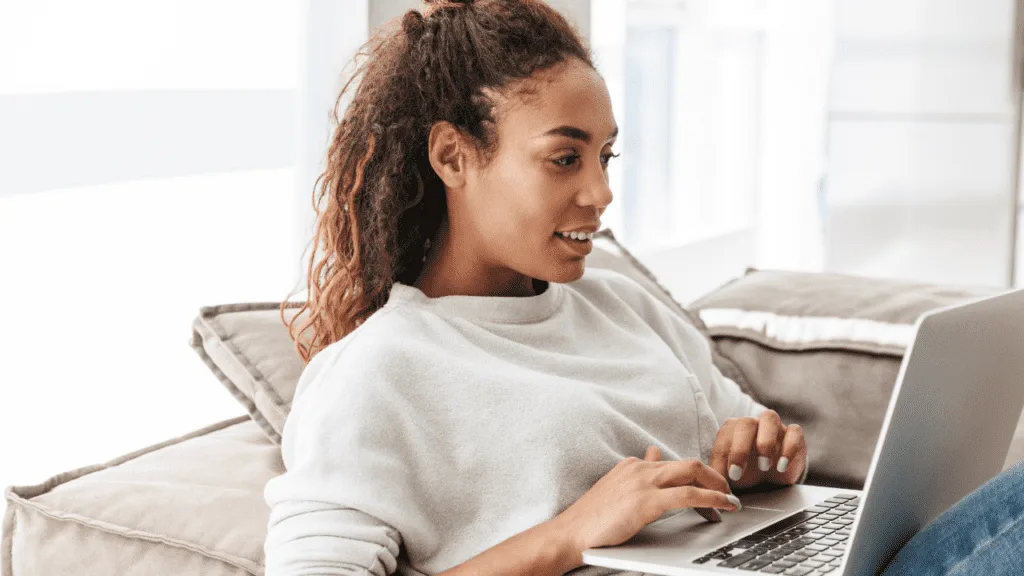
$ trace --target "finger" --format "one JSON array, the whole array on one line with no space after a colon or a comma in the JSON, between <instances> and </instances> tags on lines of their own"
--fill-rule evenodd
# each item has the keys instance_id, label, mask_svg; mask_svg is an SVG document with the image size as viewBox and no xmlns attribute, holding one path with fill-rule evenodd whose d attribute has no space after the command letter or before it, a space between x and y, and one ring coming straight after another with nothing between
<instances>
[{"instance_id":1,"label":"finger","mask_svg":"<svg viewBox=\"0 0 1024 576\"><path fill-rule=\"evenodd\" d=\"M727 476L728 456L732 441L733 430L737 419L733 418L728 418L720 427L713 445L712 452L709 462L710 466L723 477Z\"/></svg>"},{"instance_id":2,"label":"finger","mask_svg":"<svg viewBox=\"0 0 1024 576\"><path fill-rule=\"evenodd\" d=\"M677 509L686 507L720 509L732 512L740 510L742 505L736 496L694 486L675 486L658 490L659 503L663 510Z\"/></svg>"},{"instance_id":3,"label":"finger","mask_svg":"<svg viewBox=\"0 0 1024 576\"><path fill-rule=\"evenodd\" d=\"M793 423L786 427L786 433L783 442L781 456L777 465L777 469L780 473L784 474L783 479L785 483L794 483L800 476L803 470L797 466L791 466L788 464L802 460L805 466L806 458L800 458L798 457L806 453L806 441L801 425Z\"/></svg>"},{"instance_id":4,"label":"finger","mask_svg":"<svg viewBox=\"0 0 1024 576\"><path fill-rule=\"evenodd\" d=\"M654 482L659 487L675 487L687 485L694 485L728 494L732 492L731 488L725 478L711 467L696 459L665 462Z\"/></svg>"},{"instance_id":5,"label":"finger","mask_svg":"<svg viewBox=\"0 0 1024 576\"><path fill-rule=\"evenodd\" d=\"M659 448L655 445L650 445L647 450L643 459L649 461L657 461L661 459L661 453Z\"/></svg>"},{"instance_id":6,"label":"finger","mask_svg":"<svg viewBox=\"0 0 1024 576\"><path fill-rule=\"evenodd\" d=\"M738 481L742 476L754 445L758 427L758 421L752 417L745 417L739 419L735 425L728 458L728 475L731 480Z\"/></svg>"},{"instance_id":7,"label":"finger","mask_svg":"<svg viewBox=\"0 0 1024 576\"><path fill-rule=\"evenodd\" d=\"M721 522L722 518L721 514L716 508L711 508L695 507L693 510L709 521L714 522Z\"/></svg>"},{"instance_id":8,"label":"finger","mask_svg":"<svg viewBox=\"0 0 1024 576\"><path fill-rule=\"evenodd\" d=\"M758 467L761 472L768 472L777 458L781 449L781 443L784 437L784 426L778 414L770 409L760 413L756 442L758 457Z\"/></svg>"}]
</instances>

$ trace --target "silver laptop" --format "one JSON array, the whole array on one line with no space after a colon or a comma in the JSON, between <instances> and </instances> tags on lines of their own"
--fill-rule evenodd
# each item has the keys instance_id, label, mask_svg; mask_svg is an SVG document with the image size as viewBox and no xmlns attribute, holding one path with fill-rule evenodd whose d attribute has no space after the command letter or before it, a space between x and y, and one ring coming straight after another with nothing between
<instances>
[{"instance_id":1,"label":"silver laptop","mask_svg":"<svg viewBox=\"0 0 1024 576\"><path fill-rule=\"evenodd\" d=\"M622 545L587 549L581 555L585 564L664 575L767 573L794 575L868 576L880 573L902 545L938 515L1001 471L1024 404L1024 289L1019 289L927 312L916 321L914 338L904 357L862 491L803 485L777 487L739 494L744 507L736 513L722 512L723 522L709 522L690 508L651 523Z\"/></svg>"}]
</instances>

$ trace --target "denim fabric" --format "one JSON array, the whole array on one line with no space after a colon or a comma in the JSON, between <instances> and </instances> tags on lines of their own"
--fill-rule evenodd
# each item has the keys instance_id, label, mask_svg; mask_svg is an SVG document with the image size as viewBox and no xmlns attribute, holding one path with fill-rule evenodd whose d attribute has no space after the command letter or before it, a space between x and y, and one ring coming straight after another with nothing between
<instances>
[{"instance_id":1,"label":"denim fabric","mask_svg":"<svg viewBox=\"0 0 1024 576\"><path fill-rule=\"evenodd\" d=\"M995 576L1024 574L1024 460L988 481L955 504L926 526L903 546L883 572L881 576L957 576L976 575Z\"/></svg>"}]
</instances>

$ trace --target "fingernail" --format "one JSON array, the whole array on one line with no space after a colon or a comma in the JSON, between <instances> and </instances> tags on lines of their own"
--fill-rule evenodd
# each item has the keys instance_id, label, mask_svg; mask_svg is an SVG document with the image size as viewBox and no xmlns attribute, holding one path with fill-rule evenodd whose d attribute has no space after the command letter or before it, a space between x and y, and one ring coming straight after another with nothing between
<instances>
[{"instance_id":1,"label":"fingernail","mask_svg":"<svg viewBox=\"0 0 1024 576\"><path fill-rule=\"evenodd\" d=\"M739 499L735 495L731 494L727 494L728 501L735 505L738 511L742 509L742 505Z\"/></svg>"},{"instance_id":2,"label":"fingernail","mask_svg":"<svg viewBox=\"0 0 1024 576\"><path fill-rule=\"evenodd\" d=\"M778 467L777 468L780 473L785 472L788 466L789 460L787 457L784 456L779 459Z\"/></svg>"},{"instance_id":3,"label":"fingernail","mask_svg":"<svg viewBox=\"0 0 1024 576\"><path fill-rule=\"evenodd\" d=\"M771 463L770 458L763 456L758 457L759 469L762 471L769 471Z\"/></svg>"},{"instance_id":4,"label":"fingernail","mask_svg":"<svg viewBox=\"0 0 1024 576\"><path fill-rule=\"evenodd\" d=\"M733 464L734 465L730 465L729 472L729 476L732 480L737 481L741 478L743 471L741 467L737 465Z\"/></svg>"}]
</instances>

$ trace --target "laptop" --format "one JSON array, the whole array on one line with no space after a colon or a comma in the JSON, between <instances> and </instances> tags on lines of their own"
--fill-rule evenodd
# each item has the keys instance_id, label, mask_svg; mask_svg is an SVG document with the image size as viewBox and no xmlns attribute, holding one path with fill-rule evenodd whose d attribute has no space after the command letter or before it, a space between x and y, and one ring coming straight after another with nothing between
<instances>
[{"instance_id":1,"label":"laptop","mask_svg":"<svg viewBox=\"0 0 1024 576\"><path fill-rule=\"evenodd\" d=\"M655 574L676 575L763 573L792 575L875 576L885 568L901 547L927 524L980 485L1000 473L1024 405L1024 288L923 313L916 321L913 339L903 359L862 491L807 485L757 488L739 495L744 506L737 512L721 512L722 522L710 522L689 508L651 523L622 545L586 549L581 553L584 564Z\"/></svg>"}]
</instances>

